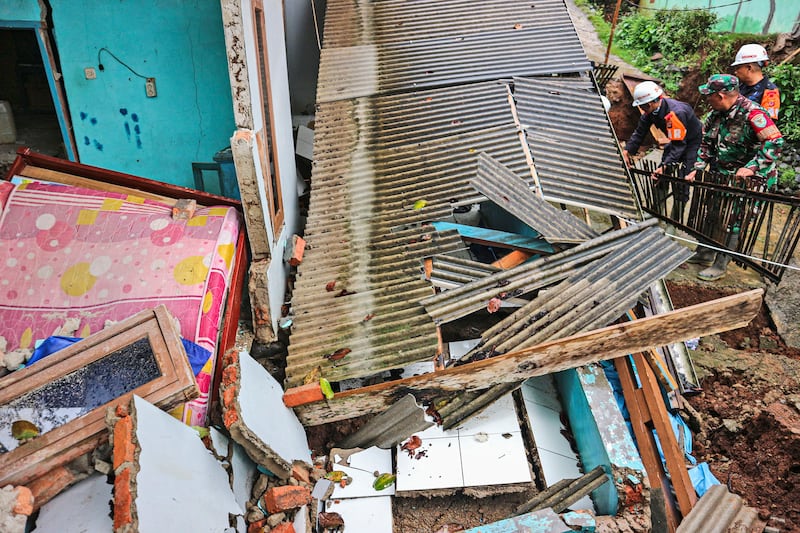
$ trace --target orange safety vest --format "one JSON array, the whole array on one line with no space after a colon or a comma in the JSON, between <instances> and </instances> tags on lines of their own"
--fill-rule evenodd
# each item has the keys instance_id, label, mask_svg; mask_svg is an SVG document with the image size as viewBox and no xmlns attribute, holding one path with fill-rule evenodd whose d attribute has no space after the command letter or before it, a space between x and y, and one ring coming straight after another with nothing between
<instances>
[{"instance_id":1,"label":"orange safety vest","mask_svg":"<svg viewBox=\"0 0 800 533\"><path fill-rule=\"evenodd\" d=\"M665 117L667 132L667 137L672 141L683 141L687 134L687 130L685 126L674 112L670 111Z\"/></svg>"},{"instance_id":2,"label":"orange safety vest","mask_svg":"<svg viewBox=\"0 0 800 533\"><path fill-rule=\"evenodd\" d=\"M773 120L777 119L780 106L780 94L778 89L765 89L760 104L768 113Z\"/></svg>"}]
</instances>

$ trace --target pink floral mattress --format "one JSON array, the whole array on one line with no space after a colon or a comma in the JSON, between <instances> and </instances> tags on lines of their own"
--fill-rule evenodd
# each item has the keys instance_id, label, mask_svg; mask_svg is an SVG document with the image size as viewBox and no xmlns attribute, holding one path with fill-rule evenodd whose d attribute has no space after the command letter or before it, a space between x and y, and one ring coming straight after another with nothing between
<instances>
[{"instance_id":1,"label":"pink floral mattress","mask_svg":"<svg viewBox=\"0 0 800 533\"><path fill-rule=\"evenodd\" d=\"M85 337L102 329L108 321L120 321L142 310L164 304L181 324L181 335L214 353L222 318L240 223L237 211L229 207L199 208L189 220L173 220L171 208L161 203L132 196L62 185L28 182L18 185L2 181L0 191L0 332L7 342L7 352L19 348L33 348L36 341L50 336L70 318L79 320L74 336ZM187 424L203 423L213 356L197 380L203 395L184 417Z\"/></svg>"}]
</instances>

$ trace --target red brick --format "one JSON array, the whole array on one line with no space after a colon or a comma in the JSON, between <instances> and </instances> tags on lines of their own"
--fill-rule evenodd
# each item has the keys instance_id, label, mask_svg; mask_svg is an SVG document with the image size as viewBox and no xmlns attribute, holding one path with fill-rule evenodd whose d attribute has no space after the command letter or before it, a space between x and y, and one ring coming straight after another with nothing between
<instances>
[{"instance_id":1,"label":"red brick","mask_svg":"<svg viewBox=\"0 0 800 533\"><path fill-rule=\"evenodd\" d=\"M312 383L287 389L283 396L283 402L288 407L294 407L323 400L324 396L319 383Z\"/></svg>"},{"instance_id":2,"label":"red brick","mask_svg":"<svg viewBox=\"0 0 800 533\"><path fill-rule=\"evenodd\" d=\"M20 515L30 516L33 511L33 504L34 500L32 492L28 487L21 486L16 487L17 493L17 500L13 509L12 510L13 513Z\"/></svg>"},{"instance_id":3,"label":"red brick","mask_svg":"<svg viewBox=\"0 0 800 533\"><path fill-rule=\"evenodd\" d=\"M292 523L288 522L281 522L272 529L270 533L296 533Z\"/></svg>"},{"instance_id":4,"label":"red brick","mask_svg":"<svg viewBox=\"0 0 800 533\"><path fill-rule=\"evenodd\" d=\"M300 264L303 258L306 241L301 237L297 235L293 235L292 240L292 254L289 260L289 264L292 266L296 266Z\"/></svg>"},{"instance_id":5,"label":"red brick","mask_svg":"<svg viewBox=\"0 0 800 533\"><path fill-rule=\"evenodd\" d=\"M114 507L113 511L114 525L115 530L132 523L132 504L133 504L131 492L131 476L129 468L126 468L116 475L114 486Z\"/></svg>"},{"instance_id":6,"label":"red brick","mask_svg":"<svg viewBox=\"0 0 800 533\"><path fill-rule=\"evenodd\" d=\"M234 409L226 409L223 416L223 421L226 428L230 429L231 426L239 420L238 412Z\"/></svg>"},{"instance_id":7,"label":"red brick","mask_svg":"<svg viewBox=\"0 0 800 533\"><path fill-rule=\"evenodd\" d=\"M223 367L226 367L230 365L238 362L239 356L238 352L236 348L232 348L227 351L223 357L222 362Z\"/></svg>"},{"instance_id":8,"label":"red brick","mask_svg":"<svg viewBox=\"0 0 800 533\"><path fill-rule=\"evenodd\" d=\"M31 492L37 507L43 503L48 501L75 481L74 475L63 467L58 467L43 475L27 485Z\"/></svg>"},{"instance_id":9,"label":"red brick","mask_svg":"<svg viewBox=\"0 0 800 533\"><path fill-rule=\"evenodd\" d=\"M264 519L254 522L248 525L247 533L262 533L267 523L267 519L265 517Z\"/></svg>"},{"instance_id":10,"label":"red brick","mask_svg":"<svg viewBox=\"0 0 800 533\"><path fill-rule=\"evenodd\" d=\"M115 413L117 417L127 417L129 413L129 410L128 405L121 403L117 405L115 409Z\"/></svg>"},{"instance_id":11,"label":"red brick","mask_svg":"<svg viewBox=\"0 0 800 533\"><path fill-rule=\"evenodd\" d=\"M229 386L223 391L222 398L223 404L226 408L230 408L234 403L235 398L236 394L236 386Z\"/></svg>"},{"instance_id":12,"label":"red brick","mask_svg":"<svg viewBox=\"0 0 800 533\"><path fill-rule=\"evenodd\" d=\"M238 369L236 365L230 365L224 368L222 379L222 386L227 387L233 385L237 382L238 376Z\"/></svg>"},{"instance_id":13,"label":"red brick","mask_svg":"<svg viewBox=\"0 0 800 533\"><path fill-rule=\"evenodd\" d=\"M286 485L269 488L264 496L264 503L267 510L271 514L298 508L311 502L311 494L308 488L301 486Z\"/></svg>"},{"instance_id":14,"label":"red brick","mask_svg":"<svg viewBox=\"0 0 800 533\"><path fill-rule=\"evenodd\" d=\"M132 420L130 416L119 419L114 426L113 468L116 469L126 462L133 462L134 456L135 446L133 442L133 437Z\"/></svg>"},{"instance_id":15,"label":"red brick","mask_svg":"<svg viewBox=\"0 0 800 533\"><path fill-rule=\"evenodd\" d=\"M291 476L295 479L299 481L303 482L307 484L311 484L309 472L307 468L301 465L293 465Z\"/></svg>"}]
</instances>

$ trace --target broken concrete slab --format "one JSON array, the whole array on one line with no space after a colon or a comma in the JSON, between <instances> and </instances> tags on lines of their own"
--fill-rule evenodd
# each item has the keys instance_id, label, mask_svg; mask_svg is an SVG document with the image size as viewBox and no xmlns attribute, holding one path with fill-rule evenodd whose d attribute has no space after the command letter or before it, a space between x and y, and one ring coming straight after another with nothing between
<instances>
[{"instance_id":1,"label":"broken concrete slab","mask_svg":"<svg viewBox=\"0 0 800 533\"><path fill-rule=\"evenodd\" d=\"M109 515L109 502L112 498L112 486L104 475L95 474L77 483L59 494L50 501L41 507L36 522L36 531L46 532L55 531L62 533L76 533L98 531L111 531L114 523Z\"/></svg>"},{"instance_id":2,"label":"broken concrete slab","mask_svg":"<svg viewBox=\"0 0 800 533\"><path fill-rule=\"evenodd\" d=\"M33 512L33 498L30 490L23 486L18 486L6 485L0 489L0 531L7 533L25 533L28 516Z\"/></svg>"},{"instance_id":3,"label":"broken concrete slab","mask_svg":"<svg viewBox=\"0 0 800 533\"><path fill-rule=\"evenodd\" d=\"M220 431L212 426L209 430L209 434L213 448L218 457L224 458L224 463L228 464L230 483L238 504L244 509L250 498L254 483L259 474L255 464L250 458L242 446L230 439Z\"/></svg>"},{"instance_id":4,"label":"broken concrete slab","mask_svg":"<svg viewBox=\"0 0 800 533\"><path fill-rule=\"evenodd\" d=\"M223 370L220 394L222 400L223 420L233 439L242 446L256 463L265 467L281 479L287 479L291 474L293 462L300 462L311 465L311 456L304 428L291 409L283 404L283 387L245 351L239 352L231 351L223 359Z\"/></svg>"},{"instance_id":5,"label":"broken concrete slab","mask_svg":"<svg viewBox=\"0 0 800 533\"><path fill-rule=\"evenodd\" d=\"M215 532L224 531L229 527L229 515L243 515L244 511L236 501L225 470L204 445L197 432L138 396L134 396L127 408L123 405L117 406L115 414L118 418L113 423L114 466L115 470L114 507L114 532L141 531L141 533L171 531Z\"/></svg>"}]
</instances>

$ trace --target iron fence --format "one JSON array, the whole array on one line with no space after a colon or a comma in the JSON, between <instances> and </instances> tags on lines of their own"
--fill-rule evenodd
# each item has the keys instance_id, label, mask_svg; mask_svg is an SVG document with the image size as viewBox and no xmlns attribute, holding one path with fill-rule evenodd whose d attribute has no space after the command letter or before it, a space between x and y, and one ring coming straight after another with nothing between
<instances>
[{"instance_id":1,"label":"iron fence","mask_svg":"<svg viewBox=\"0 0 800 533\"><path fill-rule=\"evenodd\" d=\"M751 267L776 283L780 281L800 238L800 198L730 186L725 175L713 172L698 172L695 182L687 182L678 177L678 168L668 168L657 181L651 177L657 165L651 161L638 161L635 168L630 169L635 191L644 211L678 228L707 244L720 248L728 249L742 255L732 255L732 260L744 267ZM689 187L689 200L685 204L675 200L674 187ZM738 235L738 239L732 239L732 235Z\"/></svg>"},{"instance_id":2,"label":"iron fence","mask_svg":"<svg viewBox=\"0 0 800 533\"><path fill-rule=\"evenodd\" d=\"M605 94L605 88L607 84L616 74L618 70L618 66L614 65L599 63L601 64L594 64L593 69L590 73L596 84L601 94Z\"/></svg>"}]
</instances>

